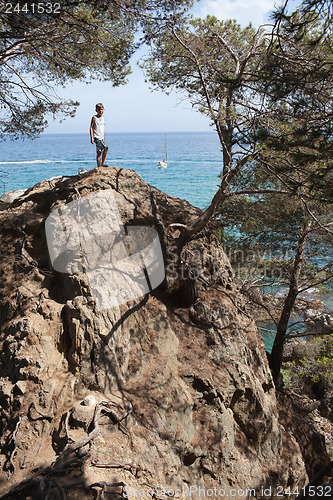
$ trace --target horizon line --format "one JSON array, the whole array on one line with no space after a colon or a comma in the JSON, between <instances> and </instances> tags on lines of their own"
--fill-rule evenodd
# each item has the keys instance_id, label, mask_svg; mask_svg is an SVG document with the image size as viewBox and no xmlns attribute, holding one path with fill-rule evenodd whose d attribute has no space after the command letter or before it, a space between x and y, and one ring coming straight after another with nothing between
<instances>
[{"instance_id":1,"label":"horizon line","mask_svg":"<svg viewBox=\"0 0 333 500\"><path fill-rule=\"evenodd\" d=\"M210 132L216 133L216 131L212 130L204 130L190 131L192 130L186 131L182 130L180 131L107 131L106 134L148 134L146 133L153 134L167 134L190 133L212 133ZM85 135L89 135L89 131L85 132L45 132L41 133L40 137L44 135L78 135L80 134Z\"/></svg>"}]
</instances>

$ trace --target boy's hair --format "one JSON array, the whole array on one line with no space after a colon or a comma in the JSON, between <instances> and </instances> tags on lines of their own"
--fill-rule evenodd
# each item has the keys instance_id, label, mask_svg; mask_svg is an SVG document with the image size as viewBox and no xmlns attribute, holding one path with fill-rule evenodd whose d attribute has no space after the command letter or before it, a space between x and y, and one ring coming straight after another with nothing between
<instances>
[{"instance_id":1,"label":"boy's hair","mask_svg":"<svg viewBox=\"0 0 333 500\"><path fill-rule=\"evenodd\" d=\"M95 107L95 109L102 108L100 107L104 108L104 105L101 103L97 103Z\"/></svg>"}]
</instances>

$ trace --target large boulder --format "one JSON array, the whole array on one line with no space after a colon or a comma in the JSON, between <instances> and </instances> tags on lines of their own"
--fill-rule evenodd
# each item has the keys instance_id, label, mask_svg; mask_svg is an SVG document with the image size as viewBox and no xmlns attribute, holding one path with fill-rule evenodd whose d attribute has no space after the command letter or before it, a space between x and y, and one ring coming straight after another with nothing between
<instances>
[{"instance_id":1,"label":"large boulder","mask_svg":"<svg viewBox=\"0 0 333 500\"><path fill-rule=\"evenodd\" d=\"M170 197L145 183L135 172L112 167L96 169L80 176L43 182L30 189L1 213L0 310L1 339L0 362L1 437L0 446L2 474L10 480L0 482L0 489L3 493L16 484L7 498L37 498L36 491L50 491L50 498L95 498L96 492L133 497L137 495L162 496L165 488L184 498L190 493L196 498L209 490L227 494L252 488L259 499L265 486L304 486L306 473L299 445L290 431L280 423L276 397L263 343L237 289L230 264L215 236L207 229L188 245L188 253L200 288L198 301L190 308L180 307L173 295L175 278L173 243L182 226L200 214L200 210L182 200ZM114 189L122 224L130 226L150 226L157 231L165 260L166 278L157 289L128 303L104 310L97 310L86 273L69 274L56 272L50 264L45 233L45 220L51 212L74 200L98 191Z\"/></svg>"}]
</instances>

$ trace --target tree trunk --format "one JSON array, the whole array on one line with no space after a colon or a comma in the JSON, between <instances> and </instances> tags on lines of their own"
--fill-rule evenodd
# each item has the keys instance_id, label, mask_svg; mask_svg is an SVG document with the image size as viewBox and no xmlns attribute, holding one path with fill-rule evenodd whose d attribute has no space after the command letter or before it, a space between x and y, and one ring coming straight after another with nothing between
<instances>
[{"instance_id":1,"label":"tree trunk","mask_svg":"<svg viewBox=\"0 0 333 500\"><path fill-rule=\"evenodd\" d=\"M286 298L284 304L279 321L277 326L277 330L270 358L270 366L274 382L277 387L280 383L280 375L283 357L283 351L288 324L299 290L299 280L302 268L306 240L310 227L309 223L300 236L297 247L293 268L291 274L289 285L289 290Z\"/></svg>"},{"instance_id":2,"label":"tree trunk","mask_svg":"<svg viewBox=\"0 0 333 500\"><path fill-rule=\"evenodd\" d=\"M224 201L229 195L229 186L223 186L221 185L218 190L215 194L208 208L191 224L181 233L177 241L177 248L180 253L182 249L192 238L194 236L204 229L217 209L221 206Z\"/></svg>"}]
</instances>

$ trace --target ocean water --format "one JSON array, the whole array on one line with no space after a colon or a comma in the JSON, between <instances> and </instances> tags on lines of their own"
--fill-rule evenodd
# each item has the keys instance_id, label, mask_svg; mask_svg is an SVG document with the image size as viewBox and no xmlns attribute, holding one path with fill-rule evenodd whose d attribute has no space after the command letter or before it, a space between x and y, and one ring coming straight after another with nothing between
<instances>
[{"instance_id":1,"label":"ocean water","mask_svg":"<svg viewBox=\"0 0 333 500\"><path fill-rule=\"evenodd\" d=\"M171 133L166 134L168 168L164 169L157 168L157 164L164 157L164 133L117 133L106 135L106 141L109 146L107 161L109 165L133 170L140 174L145 181L168 194L184 199L201 208L206 208L216 191L219 181L218 175L222 167L222 157L217 134L213 132ZM29 188L40 181L58 175L75 175L80 168L93 169L96 164L95 146L90 143L89 133L85 134L45 134L33 141L29 140L6 141L0 143L0 194L6 191Z\"/></svg>"}]
</instances>

